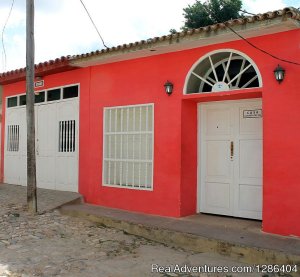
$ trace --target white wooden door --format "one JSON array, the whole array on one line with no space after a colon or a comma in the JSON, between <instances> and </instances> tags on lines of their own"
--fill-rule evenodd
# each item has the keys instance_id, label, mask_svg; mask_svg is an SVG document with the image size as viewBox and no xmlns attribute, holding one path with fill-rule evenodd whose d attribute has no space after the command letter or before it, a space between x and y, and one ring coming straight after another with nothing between
<instances>
[{"instance_id":1,"label":"white wooden door","mask_svg":"<svg viewBox=\"0 0 300 277\"><path fill-rule=\"evenodd\" d=\"M36 106L36 146L37 173L37 179L38 187L42 188L51 189L56 189L56 181L55 183L56 175L56 157L58 136L57 134L58 126L56 116L56 103L51 104L43 105Z\"/></svg>"},{"instance_id":2,"label":"white wooden door","mask_svg":"<svg viewBox=\"0 0 300 277\"><path fill-rule=\"evenodd\" d=\"M79 107L78 98L68 100L38 105L35 106L36 131L36 150L37 172L37 186L40 188L52 189L66 191L78 191L78 152L79 143L78 139L79 121ZM5 152L4 169L4 182L12 184L23 185L27 185L27 162L26 117L26 108L25 106L7 109L6 116Z\"/></svg>"},{"instance_id":3,"label":"white wooden door","mask_svg":"<svg viewBox=\"0 0 300 277\"><path fill-rule=\"evenodd\" d=\"M25 107L6 109L5 128L5 134L4 157L4 182L12 184L25 185L27 184L27 147L26 116L26 110Z\"/></svg>"},{"instance_id":4,"label":"white wooden door","mask_svg":"<svg viewBox=\"0 0 300 277\"><path fill-rule=\"evenodd\" d=\"M262 219L262 111L261 100L247 100L243 101L228 101L216 103L203 104L199 105L199 163L198 200L198 211L202 212L248 218L258 219Z\"/></svg>"}]
</instances>

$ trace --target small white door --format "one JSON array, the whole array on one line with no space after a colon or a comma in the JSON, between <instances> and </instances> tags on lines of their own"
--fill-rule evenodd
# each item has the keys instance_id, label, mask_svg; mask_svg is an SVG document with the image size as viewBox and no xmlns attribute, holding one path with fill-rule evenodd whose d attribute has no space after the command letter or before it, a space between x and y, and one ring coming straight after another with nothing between
<instances>
[{"instance_id":1,"label":"small white door","mask_svg":"<svg viewBox=\"0 0 300 277\"><path fill-rule=\"evenodd\" d=\"M262 219L262 109L261 100L246 100L244 101L228 101L216 103L202 104L199 105L199 160L200 168L198 186L198 211L202 212L248 218L258 219Z\"/></svg>"},{"instance_id":2,"label":"small white door","mask_svg":"<svg viewBox=\"0 0 300 277\"><path fill-rule=\"evenodd\" d=\"M5 128L5 135L4 158L5 156L4 165L4 182L7 183L22 185L26 185L27 181L27 152L26 140L27 136L26 127L26 110L24 106L19 108L12 108L6 110Z\"/></svg>"}]
</instances>

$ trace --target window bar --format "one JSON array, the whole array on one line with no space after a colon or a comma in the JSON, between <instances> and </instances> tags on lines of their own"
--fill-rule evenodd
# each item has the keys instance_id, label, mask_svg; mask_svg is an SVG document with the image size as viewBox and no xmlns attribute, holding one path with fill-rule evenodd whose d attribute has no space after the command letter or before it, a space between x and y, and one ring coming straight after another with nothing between
<instances>
[{"instance_id":1,"label":"window bar","mask_svg":"<svg viewBox=\"0 0 300 277\"><path fill-rule=\"evenodd\" d=\"M138 183L140 188L141 184L141 167L142 161L141 163L142 157L142 146L141 148L142 144L142 108L140 105L140 123L139 121L140 125L139 127L140 135L139 133L140 138L139 145L139 156L140 162L139 160L138 176L138 181L139 179Z\"/></svg>"},{"instance_id":2,"label":"window bar","mask_svg":"<svg viewBox=\"0 0 300 277\"><path fill-rule=\"evenodd\" d=\"M69 147L70 151L68 152L73 152L73 120L70 120L70 138Z\"/></svg>"},{"instance_id":3,"label":"window bar","mask_svg":"<svg viewBox=\"0 0 300 277\"><path fill-rule=\"evenodd\" d=\"M213 73L216 81L218 82L218 77L215 70L215 67L212 61L211 56L209 56L209 59Z\"/></svg>"},{"instance_id":4,"label":"window bar","mask_svg":"<svg viewBox=\"0 0 300 277\"><path fill-rule=\"evenodd\" d=\"M59 121L59 136L58 147L58 151L61 152L61 121Z\"/></svg>"},{"instance_id":5,"label":"window bar","mask_svg":"<svg viewBox=\"0 0 300 277\"><path fill-rule=\"evenodd\" d=\"M10 140L9 147L9 151L12 151L13 150L12 137L12 126L13 125L9 126L9 142Z\"/></svg>"},{"instance_id":6,"label":"window bar","mask_svg":"<svg viewBox=\"0 0 300 277\"><path fill-rule=\"evenodd\" d=\"M127 108L127 129L126 127L127 135L127 144L126 146L127 148L126 158L128 161L129 157L129 116L130 108ZM126 186L128 186L128 179L129 167L129 163L127 160L126 165Z\"/></svg>"},{"instance_id":7,"label":"window bar","mask_svg":"<svg viewBox=\"0 0 300 277\"><path fill-rule=\"evenodd\" d=\"M211 83L216 84L217 82L217 81L208 76L205 78L211 82Z\"/></svg>"},{"instance_id":8,"label":"window bar","mask_svg":"<svg viewBox=\"0 0 300 277\"><path fill-rule=\"evenodd\" d=\"M136 134L133 134L133 138L132 142L133 148L132 146L133 151L132 156L133 160L132 173L132 185L135 186L135 162L134 164L135 156L135 145L134 141L135 141ZM136 109L134 106L133 111L133 131L136 131L135 125L136 121Z\"/></svg>"},{"instance_id":9,"label":"window bar","mask_svg":"<svg viewBox=\"0 0 300 277\"><path fill-rule=\"evenodd\" d=\"M70 143L69 149L70 147L70 152L73 152L73 120L70 120L70 140L69 145Z\"/></svg>"},{"instance_id":10,"label":"window bar","mask_svg":"<svg viewBox=\"0 0 300 277\"><path fill-rule=\"evenodd\" d=\"M120 137L121 135L120 141L120 145L121 143L120 148L120 185L123 185L122 175L123 165L122 158L123 160L123 114L124 110L122 107L121 112L121 118L120 129L121 127L120 133L121 131Z\"/></svg>"},{"instance_id":11,"label":"window bar","mask_svg":"<svg viewBox=\"0 0 300 277\"><path fill-rule=\"evenodd\" d=\"M14 151L14 125L12 125L11 128L11 135L12 147L12 151Z\"/></svg>"},{"instance_id":12,"label":"window bar","mask_svg":"<svg viewBox=\"0 0 300 277\"><path fill-rule=\"evenodd\" d=\"M146 134L146 154L145 159L148 160L148 130L149 132L148 128L149 112L149 106L147 106L146 111L146 127L147 125L146 129L147 133ZM147 186L148 174L148 166L147 166L148 164L146 163L145 181L145 186Z\"/></svg>"},{"instance_id":13,"label":"window bar","mask_svg":"<svg viewBox=\"0 0 300 277\"><path fill-rule=\"evenodd\" d=\"M230 80L230 78L227 71L225 70L227 70L224 63L222 63L222 66L224 70L224 77L223 75L224 83L226 78L228 83Z\"/></svg>"},{"instance_id":14,"label":"window bar","mask_svg":"<svg viewBox=\"0 0 300 277\"><path fill-rule=\"evenodd\" d=\"M258 76L256 75L251 79L250 79L247 83L242 86L242 88L247 88L252 82L258 78Z\"/></svg>"},{"instance_id":15,"label":"window bar","mask_svg":"<svg viewBox=\"0 0 300 277\"><path fill-rule=\"evenodd\" d=\"M202 81L206 83L212 87L213 87L213 84L211 83L207 80L194 72L191 73Z\"/></svg>"},{"instance_id":16,"label":"window bar","mask_svg":"<svg viewBox=\"0 0 300 277\"><path fill-rule=\"evenodd\" d=\"M108 184L111 184L111 176L110 178L111 174L111 136L109 133L108 137L109 141L108 150ZM112 111L113 110L109 109L109 129L108 131L110 134L111 130L111 124L112 114L111 116Z\"/></svg>"},{"instance_id":17,"label":"window bar","mask_svg":"<svg viewBox=\"0 0 300 277\"><path fill-rule=\"evenodd\" d=\"M66 133L67 131L66 136L66 151L64 152L69 152L69 141L70 131L70 127L69 125L70 121L68 121L70 120L66 121Z\"/></svg>"},{"instance_id":18,"label":"window bar","mask_svg":"<svg viewBox=\"0 0 300 277\"><path fill-rule=\"evenodd\" d=\"M232 56L233 53L231 52L228 59L227 64L225 69L225 65L223 62L222 65L224 70L224 74L222 82L226 82L225 81L226 76L229 82L230 80L228 73L229 67L231 62Z\"/></svg>"},{"instance_id":19,"label":"window bar","mask_svg":"<svg viewBox=\"0 0 300 277\"><path fill-rule=\"evenodd\" d=\"M64 150L63 143L64 145L64 123L65 122L61 121L61 147L60 145L61 149L61 152L65 151Z\"/></svg>"},{"instance_id":20,"label":"window bar","mask_svg":"<svg viewBox=\"0 0 300 277\"><path fill-rule=\"evenodd\" d=\"M63 121L60 121L60 152L63 152Z\"/></svg>"},{"instance_id":21,"label":"window bar","mask_svg":"<svg viewBox=\"0 0 300 277\"><path fill-rule=\"evenodd\" d=\"M71 152L71 130L72 132L71 126L72 120L69 120L68 123L68 152Z\"/></svg>"},{"instance_id":22,"label":"window bar","mask_svg":"<svg viewBox=\"0 0 300 277\"><path fill-rule=\"evenodd\" d=\"M12 151L12 127L10 126L8 126L8 131L9 141L8 148L9 146L8 150L11 151Z\"/></svg>"},{"instance_id":23,"label":"window bar","mask_svg":"<svg viewBox=\"0 0 300 277\"><path fill-rule=\"evenodd\" d=\"M16 125L17 129L17 150L15 151L19 151L19 125Z\"/></svg>"},{"instance_id":24,"label":"window bar","mask_svg":"<svg viewBox=\"0 0 300 277\"><path fill-rule=\"evenodd\" d=\"M244 68L246 63L246 59L244 58L242 62L242 64L240 70L241 72ZM235 86L239 88L240 86L239 85L242 75L240 75L237 80Z\"/></svg>"},{"instance_id":25,"label":"window bar","mask_svg":"<svg viewBox=\"0 0 300 277\"><path fill-rule=\"evenodd\" d=\"M18 124L18 152L20 149L20 127Z\"/></svg>"},{"instance_id":26,"label":"window bar","mask_svg":"<svg viewBox=\"0 0 300 277\"><path fill-rule=\"evenodd\" d=\"M117 121L118 109L115 109L115 123L114 121L115 126L114 130L115 148L114 159L116 159L117 159L117 137L116 133L117 129ZM117 181L117 161L115 160L114 163L114 185L116 185Z\"/></svg>"},{"instance_id":27,"label":"window bar","mask_svg":"<svg viewBox=\"0 0 300 277\"><path fill-rule=\"evenodd\" d=\"M70 148L69 150L70 144L70 120L66 120L67 128L67 137L66 141L67 145L67 149L66 152L69 152Z\"/></svg>"},{"instance_id":28,"label":"window bar","mask_svg":"<svg viewBox=\"0 0 300 277\"><path fill-rule=\"evenodd\" d=\"M249 65L237 74L228 84L229 85L241 75L250 67L252 66L250 63Z\"/></svg>"},{"instance_id":29,"label":"window bar","mask_svg":"<svg viewBox=\"0 0 300 277\"><path fill-rule=\"evenodd\" d=\"M67 152L68 150L68 121L65 121L65 151L63 152Z\"/></svg>"},{"instance_id":30,"label":"window bar","mask_svg":"<svg viewBox=\"0 0 300 277\"><path fill-rule=\"evenodd\" d=\"M65 151L63 152L68 152L68 121L64 121L65 123Z\"/></svg>"},{"instance_id":31,"label":"window bar","mask_svg":"<svg viewBox=\"0 0 300 277\"><path fill-rule=\"evenodd\" d=\"M7 126L7 148L6 146L7 151L10 151L10 126Z\"/></svg>"},{"instance_id":32,"label":"window bar","mask_svg":"<svg viewBox=\"0 0 300 277\"><path fill-rule=\"evenodd\" d=\"M13 151L16 151L16 125L13 125Z\"/></svg>"},{"instance_id":33,"label":"window bar","mask_svg":"<svg viewBox=\"0 0 300 277\"><path fill-rule=\"evenodd\" d=\"M67 122L63 121L63 152L67 151L66 150L66 123Z\"/></svg>"},{"instance_id":34,"label":"window bar","mask_svg":"<svg viewBox=\"0 0 300 277\"><path fill-rule=\"evenodd\" d=\"M76 122L74 119L73 124L73 152L75 152L76 148L76 144L75 146L76 140Z\"/></svg>"},{"instance_id":35,"label":"window bar","mask_svg":"<svg viewBox=\"0 0 300 277\"><path fill-rule=\"evenodd\" d=\"M11 143L11 126L8 126L8 143L7 148L8 146L7 150L10 151L12 150Z\"/></svg>"},{"instance_id":36,"label":"window bar","mask_svg":"<svg viewBox=\"0 0 300 277\"><path fill-rule=\"evenodd\" d=\"M73 120L71 120L70 123L70 132L71 130L70 139L70 152L73 152Z\"/></svg>"}]
</instances>

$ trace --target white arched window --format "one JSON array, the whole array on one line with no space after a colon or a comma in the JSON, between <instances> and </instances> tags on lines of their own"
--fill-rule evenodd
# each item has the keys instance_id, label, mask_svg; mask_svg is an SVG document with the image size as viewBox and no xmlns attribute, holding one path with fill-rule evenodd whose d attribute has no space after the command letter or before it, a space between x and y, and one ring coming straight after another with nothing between
<instances>
[{"instance_id":1,"label":"white arched window","mask_svg":"<svg viewBox=\"0 0 300 277\"><path fill-rule=\"evenodd\" d=\"M187 76L185 84L185 94L198 93L204 93L215 92L258 87L262 86L261 76L257 67L253 61L243 53L233 50L220 50L209 53L194 64Z\"/></svg>"}]
</instances>

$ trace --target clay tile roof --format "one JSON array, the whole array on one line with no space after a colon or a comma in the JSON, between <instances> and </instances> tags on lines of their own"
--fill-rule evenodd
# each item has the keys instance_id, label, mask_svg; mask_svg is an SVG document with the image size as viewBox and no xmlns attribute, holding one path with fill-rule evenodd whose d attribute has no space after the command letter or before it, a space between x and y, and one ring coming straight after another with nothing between
<instances>
[{"instance_id":1,"label":"clay tile roof","mask_svg":"<svg viewBox=\"0 0 300 277\"><path fill-rule=\"evenodd\" d=\"M76 55L72 57L72 61L77 60L91 56L100 55L106 52L111 52L120 50L133 48L138 45L141 46L149 44L171 40L180 37L192 36L193 34L197 34L203 32L207 33L219 30L219 29L223 29L227 26L233 27L239 25L244 25L250 23L254 23L257 21L263 21L277 18L278 17L285 17L290 18L296 20L300 20L300 11L293 7L289 7L281 10L277 10L272 12L268 12L261 14L259 14L252 16L230 20L228 21L194 29L185 30L174 34L161 36L146 40L142 40L138 42L120 45L116 47L112 47L107 49L102 50L99 52L93 52L85 54Z\"/></svg>"},{"instance_id":2,"label":"clay tile roof","mask_svg":"<svg viewBox=\"0 0 300 277\"><path fill-rule=\"evenodd\" d=\"M181 32L176 33L139 41L103 49L81 54L70 56L63 56L59 58L41 63L35 65L36 73L37 76L41 76L77 68L69 62L74 61L79 61L84 58L97 56L121 50L136 48L143 49L143 46L152 45L159 42L170 41L185 37L193 36L194 34L214 32L226 28L226 26L234 27L234 26L250 24L260 21L271 20L280 17L290 18L296 20L300 20L300 12L297 8L289 7L283 9L247 17L230 20L228 21L194 29L185 30ZM18 81L25 78L25 68L22 68L2 73L0 73L0 84L4 84Z\"/></svg>"},{"instance_id":3,"label":"clay tile roof","mask_svg":"<svg viewBox=\"0 0 300 277\"><path fill-rule=\"evenodd\" d=\"M39 63L35 65L35 75L38 76L43 76L47 74L51 74L64 71L75 69L74 67L69 64L69 62L72 58L72 57L68 55L69 56L63 56L54 60L51 60ZM24 80L26 75L26 68L19 68L21 69L12 70L7 72L1 73L0 74L0 84L6 84L17 81Z\"/></svg>"}]
</instances>

